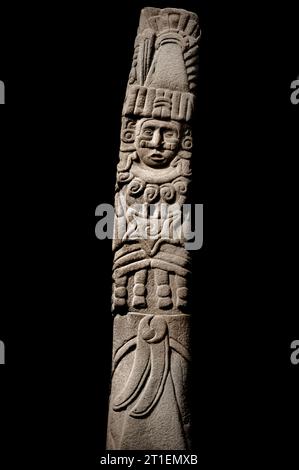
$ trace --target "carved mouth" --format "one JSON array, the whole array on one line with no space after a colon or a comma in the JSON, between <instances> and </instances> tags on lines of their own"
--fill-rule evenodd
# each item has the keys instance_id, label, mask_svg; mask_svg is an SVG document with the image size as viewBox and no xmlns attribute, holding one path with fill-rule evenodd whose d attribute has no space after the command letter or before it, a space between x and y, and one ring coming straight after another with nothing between
<instances>
[{"instance_id":1,"label":"carved mouth","mask_svg":"<svg viewBox=\"0 0 299 470\"><path fill-rule=\"evenodd\" d=\"M165 159L164 155L160 153L154 153L150 158L155 161L161 161Z\"/></svg>"}]
</instances>

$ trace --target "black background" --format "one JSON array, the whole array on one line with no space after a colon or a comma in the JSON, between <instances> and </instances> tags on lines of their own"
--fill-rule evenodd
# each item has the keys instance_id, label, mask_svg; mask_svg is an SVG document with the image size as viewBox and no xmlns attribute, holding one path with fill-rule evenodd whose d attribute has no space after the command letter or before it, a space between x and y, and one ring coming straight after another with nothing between
<instances>
[{"instance_id":1,"label":"black background","mask_svg":"<svg viewBox=\"0 0 299 470\"><path fill-rule=\"evenodd\" d=\"M290 364L290 342L298 338L296 284L298 254L296 218L298 110L290 101L290 83L298 77L298 28L294 2L240 2L232 3L209 1L127 1L117 4L88 2L63 8L59 3L46 4L44 8L27 5L6 13L1 41L0 79L5 80L7 104L1 114L2 303L0 325L0 337L6 343L7 365L1 368L1 458L7 458L7 469L18 461L41 467L46 463L70 465L79 462L87 469L104 450L110 367L112 322L110 314L111 268L112 264L111 241L98 241L94 234L96 205L113 202L115 175L118 156L121 109L130 68L140 9L144 6L177 6L197 12L201 20L202 34L197 110L194 121L195 148L193 158L193 202L204 203L204 247L194 254L193 285L193 399L194 449L199 451L202 468L228 465L234 468L277 462L286 469L288 460L295 462L298 434L298 388L296 384L299 368Z\"/></svg>"}]
</instances>

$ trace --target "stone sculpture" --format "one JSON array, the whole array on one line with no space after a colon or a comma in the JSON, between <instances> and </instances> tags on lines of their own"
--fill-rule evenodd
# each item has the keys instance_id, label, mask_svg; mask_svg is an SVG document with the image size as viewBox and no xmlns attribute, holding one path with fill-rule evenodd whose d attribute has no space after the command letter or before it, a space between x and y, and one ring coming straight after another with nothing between
<instances>
[{"instance_id":1,"label":"stone sculpture","mask_svg":"<svg viewBox=\"0 0 299 470\"><path fill-rule=\"evenodd\" d=\"M183 205L187 200L189 184L191 180L191 161L192 139L191 121L194 105L200 31L196 14L180 9L145 8L141 12L132 65L122 115L120 159L117 169L115 204L114 254L112 310L114 315L112 380L108 422L107 449L165 449L169 450L191 449L190 432L191 421L188 397L188 380L190 357L190 315L188 311L188 280L191 274L190 255L185 248L183 236L179 230Z\"/></svg>"}]
</instances>

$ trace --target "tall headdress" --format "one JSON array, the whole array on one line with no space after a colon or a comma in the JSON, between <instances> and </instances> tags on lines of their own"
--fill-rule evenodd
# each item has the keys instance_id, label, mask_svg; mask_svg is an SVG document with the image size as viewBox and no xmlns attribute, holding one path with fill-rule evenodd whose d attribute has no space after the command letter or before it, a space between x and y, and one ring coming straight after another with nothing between
<instances>
[{"instance_id":1,"label":"tall headdress","mask_svg":"<svg viewBox=\"0 0 299 470\"><path fill-rule=\"evenodd\" d=\"M200 36L197 15L183 10L169 9L146 8L142 10L135 46L133 61L123 109L123 116L130 117L149 117L187 122L191 120L194 104L194 91L196 84L198 53L198 44Z\"/></svg>"}]
</instances>

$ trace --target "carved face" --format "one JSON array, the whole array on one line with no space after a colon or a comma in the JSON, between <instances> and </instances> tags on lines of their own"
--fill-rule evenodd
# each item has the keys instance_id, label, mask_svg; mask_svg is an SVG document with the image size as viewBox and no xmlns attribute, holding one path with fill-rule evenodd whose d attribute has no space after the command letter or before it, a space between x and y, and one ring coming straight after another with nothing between
<instances>
[{"instance_id":1,"label":"carved face","mask_svg":"<svg viewBox=\"0 0 299 470\"><path fill-rule=\"evenodd\" d=\"M145 165L154 168L164 168L168 166L175 155L179 142L179 135L180 131L179 124L174 122L168 122L152 119L148 119L143 122L137 135L135 142L137 155L139 156L141 162Z\"/></svg>"}]
</instances>

